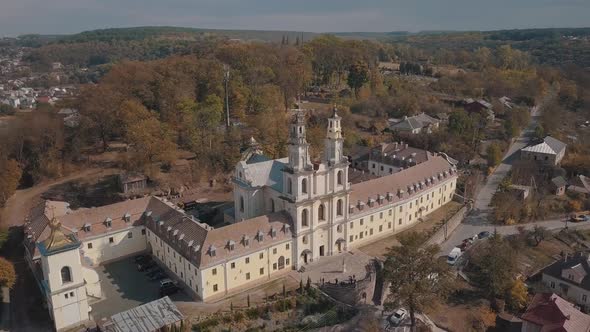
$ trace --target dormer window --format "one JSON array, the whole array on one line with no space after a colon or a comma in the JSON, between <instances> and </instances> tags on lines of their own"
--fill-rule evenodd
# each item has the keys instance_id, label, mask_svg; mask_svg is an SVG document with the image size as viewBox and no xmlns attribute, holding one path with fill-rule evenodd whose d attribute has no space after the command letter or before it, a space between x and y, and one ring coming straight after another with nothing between
<instances>
[{"instance_id":1,"label":"dormer window","mask_svg":"<svg viewBox=\"0 0 590 332\"><path fill-rule=\"evenodd\" d=\"M235 242L233 240L229 240L227 245L229 250L232 251L235 249Z\"/></svg>"},{"instance_id":2,"label":"dormer window","mask_svg":"<svg viewBox=\"0 0 590 332\"><path fill-rule=\"evenodd\" d=\"M273 228L271 228L271 232L269 233L271 233L271 237L274 238L276 237L276 230Z\"/></svg>"},{"instance_id":3,"label":"dormer window","mask_svg":"<svg viewBox=\"0 0 590 332\"><path fill-rule=\"evenodd\" d=\"M257 239L260 243L261 242L264 240L264 235L262 231L258 231L257 235Z\"/></svg>"},{"instance_id":4,"label":"dormer window","mask_svg":"<svg viewBox=\"0 0 590 332\"><path fill-rule=\"evenodd\" d=\"M124 218L123 218L125 222L130 222L131 220L131 215L128 211L124 216Z\"/></svg>"},{"instance_id":5,"label":"dormer window","mask_svg":"<svg viewBox=\"0 0 590 332\"><path fill-rule=\"evenodd\" d=\"M105 219L105 223L106 227L112 227L112 219L109 217Z\"/></svg>"},{"instance_id":6,"label":"dormer window","mask_svg":"<svg viewBox=\"0 0 590 332\"><path fill-rule=\"evenodd\" d=\"M216 255L216 250L215 246L211 245L209 248L209 253L211 257L215 257Z\"/></svg>"},{"instance_id":7,"label":"dormer window","mask_svg":"<svg viewBox=\"0 0 590 332\"><path fill-rule=\"evenodd\" d=\"M244 235L243 238L243 245L246 247L248 247L250 242L249 239L250 238L246 235Z\"/></svg>"},{"instance_id":8,"label":"dormer window","mask_svg":"<svg viewBox=\"0 0 590 332\"><path fill-rule=\"evenodd\" d=\"M147 217L150 217L152 215L152 211L147 211L145 213L144 211L144 215Z\"/></svg>"},{"instance_id":9,"label":"dormer window","mask_svg":"<svg viewBox=\"0 0 590 332\"><path fill-rule=\"evenodd\" d=\"M290 231L290 226L289 224L285 224L284 227L284 232L286 233Z\"/></svg>"},{"instance_id":10,"label":"dormer window","mask_svg":"<svg viewBox=\"0 0 590 332\"><path fill-rule=\"evenodd\" d=\"M90 232L91 230L91 225L89 223L85 223L83 227L83 230L86 232Z\"/></svg>"}]
</instances>

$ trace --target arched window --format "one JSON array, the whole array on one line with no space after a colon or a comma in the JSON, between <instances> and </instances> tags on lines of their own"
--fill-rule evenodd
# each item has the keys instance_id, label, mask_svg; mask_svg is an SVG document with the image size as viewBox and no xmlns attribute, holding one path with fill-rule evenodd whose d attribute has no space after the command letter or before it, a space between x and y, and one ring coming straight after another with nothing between
<instances>
[{"instance_id":1,"label":"arched window","mask_svg":"<svg viewBox=\"0 0 590 332\"><path fill-rule=\"evenodd\" d=\"M302 189L302 193L307 193L307 179L303 178L301 183Z\"/></svg>"},{"instance_id":2,"label":"arched window","mask_svg":"<svg viewBox=\"0 0 590 332\"><path fill-rule=\"evenodd\" d=\"M243 196L240 196L240 212L244 212L244 200Z\"/></svg>"},{"instance_id":3,"label":"arched window","mask_svg":"<svg viewBox=\"0 0 590 332\"><path fill-rule=\"evenodd\" d=\"M318 207L318 219L321 220L325 220L325 208L323 204Z\"/></svg>"},{"instance_id":4,"label":"arched window","mask_svg":"<svg viewBox=\"0 0 590 332\"><path fill-rule=\"evenodd\" d=\"M62 282L63 284L67 283L72 282L71 270L70 267L66 266L64 266L61 270L61 276Z\"/></svg>"},{"instance_id":5,"label":"arched window","mask_svg":"<svg viewBox=\"0 0 590 332\"><path fill-rule=\"evenodd\" d=\"M308 219L308 213L307 209L304 209L301 214L302 226L305 227L309 226Z\"/></svg>"},{"instance_id":6,"label":"arched window","mask_svg":"<svg viewBox=\"0 0 590 332\"><path fill-rule=\"evenodd\" d=\"M337 216L342 216L343 214L343 204L342 199L339 199L337 202Z\"/></svg>"},{"instance_id":7,"label":"arched window","mask_svg":"<svg viewBox=\"0 0 590 332\"><path fill-rule=\"evenodd\" d=\"M343 182L342 175L343 174L341 170L340 169L337 173L337 183L338 185L342 185Z\"/></svg>"},{"instance_id":8,"label":"arched window","mask_svg":"<svg viewBox=\"0 0 590 332\"><path fill-rule=\"evenodd\" d=\"M270 201L271 205L271 212L275 212L275 203L273 199L271 197Z\"/></svg>"},{"instance_id":9,"label":"arched window","mask_svg":"<svg viewBox=\"0 0 590 332\"><path fill-rule=\"evenodd\" d=\"M287 192L290 194L292 194L292 180L289 178L287 182Z\"/></svg>"}]
</instances>

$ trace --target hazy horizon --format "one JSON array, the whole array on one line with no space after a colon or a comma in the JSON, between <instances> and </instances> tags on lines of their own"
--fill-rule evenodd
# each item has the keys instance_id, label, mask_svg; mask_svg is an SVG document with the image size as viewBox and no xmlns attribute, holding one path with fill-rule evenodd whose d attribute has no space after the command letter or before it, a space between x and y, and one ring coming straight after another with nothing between
<instances>
[{"instance_id":1,"label":"hazy horizon","mask_svg":"<svg viewBox=\"0 0 590 332\"><path fill-rule=\"evenodd\" d=\"M0 35L13 36L30 33L47 34L68 34L97 29L144 26L175 26L207 29L296 31L313 32L341 32L442 31L481 31L513 29L570 27L574 28L590 26L590 1L580 0L445 0L415 0L411 2L399 0L367 0L361 3L351 0L325 0L321 2L308 0L292 1L266 0L169 0L165 2L153 0L3 0L0 6Z\"/></svg>"}]
</instances>

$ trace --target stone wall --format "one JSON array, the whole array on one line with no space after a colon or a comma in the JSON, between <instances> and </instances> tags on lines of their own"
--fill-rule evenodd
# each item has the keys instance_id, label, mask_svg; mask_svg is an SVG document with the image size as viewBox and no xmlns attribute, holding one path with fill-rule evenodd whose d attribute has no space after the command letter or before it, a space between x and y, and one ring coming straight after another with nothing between
<instances>
[{"instance_id":1,"label":"stone wall","mask_svg":"<svg viewBox=\"0 0 590 332\"><path fill-rule=\"evenodd\" d=\"M426 243L426 245L433 244L437 244L439 245L447 239L461 222L465 217L469 211L469 205L465 205L460 209L443 225L430 237Z\"/></svg>"},{"instance_id":2,"label":"stone wall","mask_svg":"<svg viewBox=\"0 0 590 332\"><path fill-rule=\"evenodd\" d=\"M338 283L331 282L326 282L320 285L320 289L331 297L340 302L354 306L354 305L359 304L372 303L375 287L375 273L374 268L370 268L367 272L366 276L362 279L351 282L347 278L347 280L338 281Z\"/></svg>"}]
</instances>

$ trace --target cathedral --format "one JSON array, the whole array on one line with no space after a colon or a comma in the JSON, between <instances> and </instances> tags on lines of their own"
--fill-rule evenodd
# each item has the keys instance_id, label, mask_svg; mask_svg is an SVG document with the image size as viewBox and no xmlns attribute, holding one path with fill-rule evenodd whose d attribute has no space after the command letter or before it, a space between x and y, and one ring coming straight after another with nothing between
<instances>
[{"instance_id":1,"label":"cathedral","mask_svg":"<svg viewBox=\"0 0 590 332\"><path fill-rule=\"evenodd\" d=\"M89 299L102 299L102 293L94 268L98 265L146 252L196 300L209 301L258 285L288 272L348 250L397 233L418 223L422 218L453 199L457 177L456 167L446 155L427 152L418 163L405 164L395 173L378 176L356 183L349 179L349 160L343 153L343 136L340 117L335 109L327 124L323 158L312 162L306 136L305 113L297 110L289 125L288 157L279 159L268 159L253 138L236 167L232 179L233 183L234 207L225 213L226 226L215 228L201 222L164 198L149 196L90 209L71 210L66 202L46 201L33 209L25 222L27 261L41 288L57 330L65 329L89 318Z\"/></svg>"}]
</instances>

